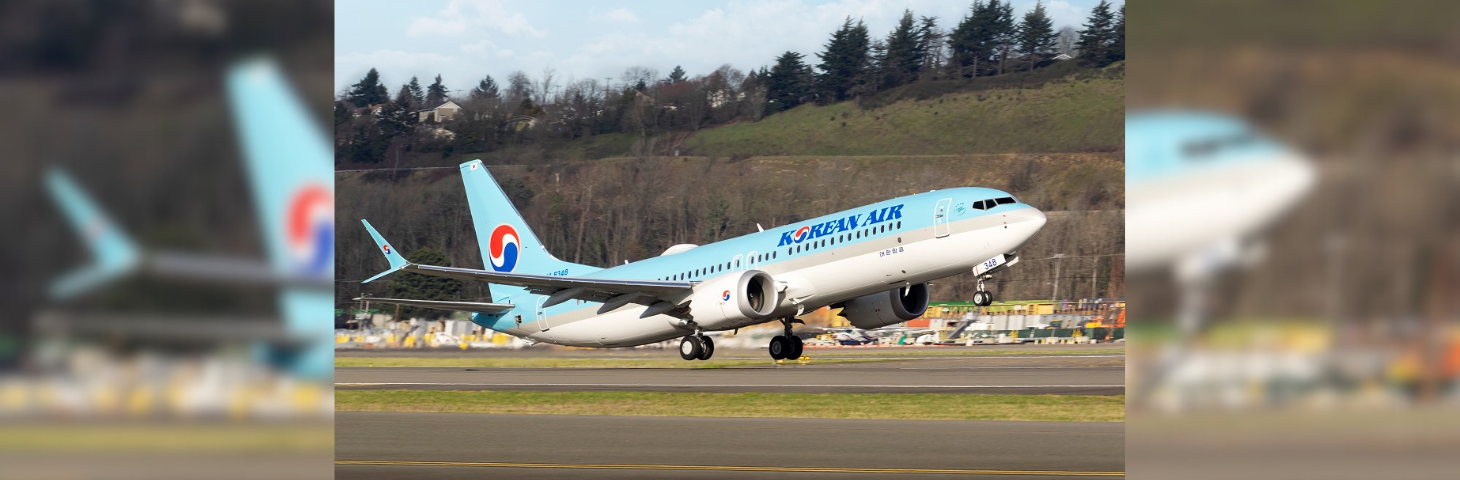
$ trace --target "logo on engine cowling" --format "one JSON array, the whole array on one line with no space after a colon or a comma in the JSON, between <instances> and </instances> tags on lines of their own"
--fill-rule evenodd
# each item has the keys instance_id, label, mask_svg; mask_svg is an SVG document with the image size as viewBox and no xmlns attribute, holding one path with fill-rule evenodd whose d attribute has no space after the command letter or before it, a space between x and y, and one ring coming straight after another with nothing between
<instances>
[{"instance_id":1,"label":"logo on engine cowling","mask_svg":"<svg viewBox=\"0 0 1460 480\"><path fill-rule=\"evenodd\" d=\"M731 294L729 290L725 290L722 294L722 301L729 301Z\"/></svg>"},{"instance_id":2,"label":"logo on engine cowling","mask_svg":"<svg viewBox=\"0 0 1460 480\"><path fill-rule=\"evenodd\" d=\"M816 224L803 225L782 233L777 247L803 243L808 240L852 230L862 226L870 225L901 218L901 210L904 204L873 210L865 214L857 214Z\"/></svg>"}]
</instances>

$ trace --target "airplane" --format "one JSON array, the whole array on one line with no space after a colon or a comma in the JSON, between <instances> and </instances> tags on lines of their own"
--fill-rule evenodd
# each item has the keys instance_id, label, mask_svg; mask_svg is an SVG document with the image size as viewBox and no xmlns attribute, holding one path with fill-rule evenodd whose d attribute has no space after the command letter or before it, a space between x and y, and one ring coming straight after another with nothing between
<instances>
[{"instance_id":1,"label":"airplane","mask_svg":"<svg viewBox=\"0 0 1460 480\"><path fill-rule=\"evenodd\" d=\"M494 284L492 302L434 301L411 299L369 298L374 302L473 312L471 321L486 328L538 342L583 347L629 347L680 338L679 353L684 360L709 360L715 347L705 332L732 330L780 320L786 332L769 340L769 353L774 360L800 358L802 344L791 332L795 317L823 306L837 307L853 326L869 330L919 317L929 305L927 282L971 271L979 276L978 300L993 302L982 281L990 274L1018 263L1018 249L1046 224L1046 214L1000 190L970 187L939 190L901 197L705 245L674 245L659 256L604 269L556 259L536 237L479 159L459 165L485 268L477 269L416 264L407 260L364 218L362 222L391 267L365 281L370 282L401 271Z\"/></svg>"},{"instance_id":2,"label":"airplane","mask_svg":"<svg viewBox=\"0 0 1460 480\"><path fill-rule=\"evenodd\" d=\"M327 379L333 375L333 346L331 342L333 303L334 218L332 145L290 87L275 63L263 57L235 63L225 74L227 92L245 157L245 165L268 261L186 252L150 251L139 246L103 212L62 169L51 168L43 180L68 222L77 231L92 257L92 263L61 276L52 284L50 294L55 301L72 299L130 275L232 284L247 284L278 288L279 314L283 320L283 333L271 325L219 328L181 320L165 329L197 338L247 332L261 342L259 355L301 378ZM141 323L83 321L72 326L104 325L107 332L136 327L136 331L156 332L157 328L143 329Z\"/></svg>"},{"instance_id":3,"label":"airplane","mask_svg":"<svg viewBox=\"0 0 1460 480\"><path fill-rule=\"evenodd\" d=\"M1212 113L1188 111L1155 111L1128 113L1126 120L1126 270L1138 274L1172 267L1179 278L1200 278L1238 263L1261 248L1253 240L1257 234L1302 199L1314 184L1316 173L1309 159L1255 131L1251 126L1235 118Z\"/></svg>"}]
</instances>

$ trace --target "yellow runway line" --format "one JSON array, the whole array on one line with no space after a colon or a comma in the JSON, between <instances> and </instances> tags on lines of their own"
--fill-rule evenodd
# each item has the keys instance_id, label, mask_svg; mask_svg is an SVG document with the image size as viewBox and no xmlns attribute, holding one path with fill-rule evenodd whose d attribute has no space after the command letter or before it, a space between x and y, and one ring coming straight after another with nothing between
<instances>
[{"instance_id":1,"label":"yellow runway line","mask_svg":"<svg viewBox=\"0 0 1460 480\"><path fill-rule=\"evenodd\" d=\"M388 461L343 460L334 462L338 465L381 466L427 466L450 467L519 468L578 469L660 470L679 471L726 471L751 472L832 473L897 474L997 475L1084 476L1125 476L1124 472L1041 470L1001 470L955 469L881 468L815 467L683 465L633 464L568 464L546 463L410 461Z\"/></svg>"}]
</instances>

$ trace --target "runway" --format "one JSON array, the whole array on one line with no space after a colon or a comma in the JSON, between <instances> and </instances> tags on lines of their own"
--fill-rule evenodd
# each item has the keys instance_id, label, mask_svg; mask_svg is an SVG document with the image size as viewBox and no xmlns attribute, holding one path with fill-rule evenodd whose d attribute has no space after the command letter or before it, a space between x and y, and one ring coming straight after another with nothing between
<instances>
[{"instance_id":1,"label":"runway","mask_svg":"<svg viewBox=\"0 0 1460 480\"><path fill-rule=\"evenodd\" d=\"M994 394L1071 394L1124 395L1124 355L1087 355L1075 356L925 357L861 363L790 365L741 366L716 369L524 368L444 368L440 367L338 368L335 375L336 389L482 390L553 391L587 391L825 393L971 393Z\"/></svg>"},{"instance_id":2,"label":"runway","mask_svg":"<svg viewBox=\"0 0 1460 480\"><path fill-rule=\"evenodd\" d=\"M864 420L753 418L631 417L340 412L336 414L336 475L341 478L742 478L824 477L851 478L1023 477L1052 478L1124 475L1124 423Z\"/></svg>"}]
</instances>

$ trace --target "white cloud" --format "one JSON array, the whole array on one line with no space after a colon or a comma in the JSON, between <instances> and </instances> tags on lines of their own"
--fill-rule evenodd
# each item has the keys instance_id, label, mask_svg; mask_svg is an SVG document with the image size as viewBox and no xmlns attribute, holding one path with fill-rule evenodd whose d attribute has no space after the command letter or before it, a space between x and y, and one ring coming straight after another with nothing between
<instances>
[{"instance_id":1,"label":"white cloud","mask_svg":"<svg viewBox=\"0 0 1460 480\"><path fill-rule=\"evenodd\" d=\"M630 23L636 23L641 20L631 11L625 8L619 8L606 13L605 18L612 21Z\"/></svg>"},{"instance_id":2,"label":"white cloud","mask_svg":"<svg viewBox=\"0 0 1460 480\"><path fill-rule=\"evenodd\" d=\"M412 36L440 35L445 36L454 36L491 30L515 36L524 35L541 38L548 33L531 25L522 13L509 11L499 0L452 0L444 9L433 16L414 18L407 28L407 35Z\"/></svg>"}]
</instances>

